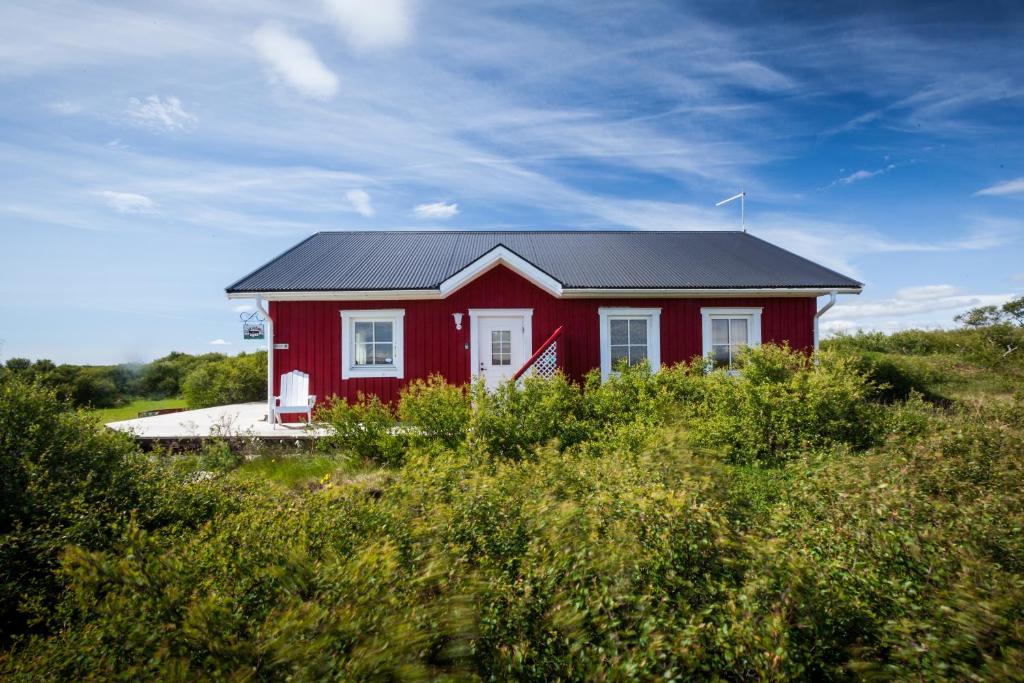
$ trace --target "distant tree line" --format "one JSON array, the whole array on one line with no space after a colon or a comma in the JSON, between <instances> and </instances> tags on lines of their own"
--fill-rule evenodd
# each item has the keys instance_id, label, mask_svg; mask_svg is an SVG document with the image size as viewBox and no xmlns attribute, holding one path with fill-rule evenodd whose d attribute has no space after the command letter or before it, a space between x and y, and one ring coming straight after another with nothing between
<instances>
[{"instance_id":1,"label":"distant tree line","mask_svg":"<svg viewBox=\"0 0 1024 683\"><path fill-rule=\"evenodd\" d=\"M12 358L0 365L0 377L14 375L52 390L61 399L83 408L105 408L119 406L138 398L157 399L183 397L188 407L202 407L219 404L259 400L266 395L266 351L258 352L233 356L217 353L197 355L175 352L146 364L122 364L105 366L57 364L47 358L34 361L24 358Z\"/></svg>"}]
</instances>

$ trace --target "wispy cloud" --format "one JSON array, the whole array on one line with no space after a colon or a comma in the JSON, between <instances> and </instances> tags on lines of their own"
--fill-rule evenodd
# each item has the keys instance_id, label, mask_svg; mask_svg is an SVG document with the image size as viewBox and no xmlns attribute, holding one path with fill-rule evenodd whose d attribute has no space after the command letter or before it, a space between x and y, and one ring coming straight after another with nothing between
<instances>
[{"instance_id":1,"label":"wispy cloud","mask_svg":"<svg viewBox=\"0 0 1024 683\"><path fill-rule=\"evenodd\" d=\"M62 115L72 115L80 113L84 110L83 104L66 100L62 100L50 103L49 109L55 113Z\"/></svg>"},{"instance_id":2,"label":"wispy cloud","mask_svg":"<svg viewBox=\"0 0 1024 683\"><path fill-rule=\"evenodd\" d=\"M370 195L365 191L361 189L353 189L346 192L345 196L354 211L367 218L372 217L377 213L372 204Z\"/></svg>"},{"instance_id":3,"label":"wispy cloud","mask_svg":"<svg viewBox=\"0 0 1024 683\"><path fill-rule=\"evenodd\" d=\"M858 170L845 176L840 177L831 184L831 186L840 185L848 185L875 177L889 172L896 168L896 164L889 164L876 170Z\"/></svg>"},{"instance_id":4,"label":"wispy cloud","mask_svg":"<svg viewBox=\"0 0 1024 683\"><path fill-rule=\"evenodd\" d=\"M421 204L414 207L413 212L416 217L424 219L447 219L452 217L459 213L459 208L457 203L434 202Z\"/></svg>"},{"instance_id":5,"label":"wispy cloud","mask_svg":"<svg viewBox=\"0 0 1024 683\"><path fill-rule=\"evenodd\" d=\"M338 78L322 61L311 44L289 33L282 25L272 22L266 22L252 34L252 44L275 76L300 93L309 97L324 100L332 97L338 92Z\"/></svg>"},{"instance_id":6,"label":"wispy cloud","mask_svg":"<svg viewBox=\"0 0 1024 683\"><path fill-rule=\"evenodd\" d=\"M406 42L412 34L413 24L413 12L411 4L408 0L323 0L328 13L341 33L354 48L362 50L376 48L392 47Z\"/></svg>"},{"instance_id":7,"label":"wispy cloud","mask_svg":"<svg viewBox=\"0 0 1024 683\"><path fill-rule=\"evenodd\" d=\"M990 186L975 192L975 196L1003 196L1020 194L1024 194L1024 176Z\"/></svg>"},{"instance_id":8,"label":"wispy cloud","mask_svg":"<svg viewBox=\"0 0 1024 683\"><path fill-rule=\"evenodd\" d=\"M150 198L142 194L109 190L103 190L95 193L104 200L109 207L122 214L152 213L157 209L158 205Z\"/></svg>"},{"instance_id":9,"label":"wispy cloud","mask_svg":"<svg viewBox=\"0 0 1024 683\"><path fill-rule=\"evenodd\" d=\"M169 131L180 131L190 129L198 123L198 116L186 111L182 103L177 97L171 96L165 98L157 95L151 95L143 99L131 98L126 113L128 120L135 125Z\"/></svg>"},{"instance_id":10,"label":"wispy cloud","mask_svg":"<svg viewBox=\"0 0 1024 683\"><path fill-rule=\"evenodd\" d=\"M954 325L953 319L957 314L974 307L988 305L1000 305L1012 297L1010 293L990 294L969 294L951 285L943 284L905 288L898 291L890 298L871 300L857 300L837 304L822 318L822 331L827 334L874 330L888 332L916 328L920 329L950 327Z\"/></svg>"},{"instance_id":11,"label":"wispy cloud","mask_svg":"<svg viewBox=\"0 0 1024 683\"><path fill-rule=\"evenodd\" d=\"M967 294L959 293L938 295L929 297L907 296L901 291L891 298L871 301L837 304L833 310L836 318L853 319L880 318L896 318L945 311L950 311L950 323L954 314L972 307L993 304L1001 304L1013 296L1009 293L995 294Z\"/></svg>"},{"instance_id":12,"label":"wispy cloud","mask_svg":"<svg viewBox=\"0 0 1024 683\"><path fill-rule=\"evenodd\" d=\"M230 345L230 342L222 338L218 338L212 340L207 343L210 345L219 346Z\"/></svg>"}]
</instances>

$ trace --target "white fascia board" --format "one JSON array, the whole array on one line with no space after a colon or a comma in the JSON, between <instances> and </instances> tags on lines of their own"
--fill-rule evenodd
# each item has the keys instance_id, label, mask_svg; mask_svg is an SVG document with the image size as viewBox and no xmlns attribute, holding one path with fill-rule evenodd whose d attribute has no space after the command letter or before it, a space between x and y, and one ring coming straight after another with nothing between
<instances>
[{"instance_id":1,"label":"white fascia board","mask_svg":"<svg viewBox=\"0 0 1024 683\"><path fill-rule=\"evenodd\" d=\"M769 288L747 289L628 289L606 288L565 288L541 271L535 271L543 278L548 278L547 286L507 263L504 264L557 298L702 298L725 297L813 297L826 295L832 292L844 294L860 294L863 288ZM471 278L443 293L437 289L393 290L303 291L233 292L227 294L227 299L252 299L258 296L268 301L335 301L406 300L437 300L445 298L455 290L499 264L495 262ZM446 283L466 272L465 270L449 278Z\"/></svg>"},{"instance_id":2,"label":"white fascia board","mask_svg":"<svg viewBox=\"0 0 1024 683\"><path fill-rule=\"evenodd\" d=\"M561 297L563 291L562 284L532 264L503 246L498 246L471 263L441 283L439 289L442 298L446 297L497 266L504 265L532 283L556 297Z\"/></svg>"},{"instance_id":3,"label":"white fascia board","mask_svg":"<svg viewBox=\"0 0 1024 683\"><path fill-rule=\"evenodd\" d=\"M419 300L442 299L440 293L435 289L419 289L415 290L359 290L337 291L289 291L250 293L232 292L227 295L229 299L250 299L259 296L268 301L358 301Z\"/></svg>"},{"instance_id":4,"label":"white fascia board","mask_svg":"<svg viewBox=\"0 0 1024 683\"><path fill-rule=\"evenodd\" d=\"M806 297L826 295L832 292L852 294L860 294L863 288L768 288L746 289L715 289L711 288L693 289L665 288L635 289L603 288L563 288L562 298L703 298L726 297Z\"/></svg>"}]
</instances>

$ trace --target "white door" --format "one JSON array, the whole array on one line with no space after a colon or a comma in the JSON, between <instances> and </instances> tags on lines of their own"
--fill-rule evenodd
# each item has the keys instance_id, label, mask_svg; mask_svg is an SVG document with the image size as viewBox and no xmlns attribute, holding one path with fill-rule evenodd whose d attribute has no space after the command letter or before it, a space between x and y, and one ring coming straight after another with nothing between
<instances>
[{"instance_id":1,"label":"white door","mask_svg":"<svg viewBox=\"0 0 1024 683\"><path fill-rule=\"evenodd\" d=\"M512 378L528 357L526 345L526 323L522 316L487 315L475 317L474 322L476 326L475 345L473 356L477 364L473 373L475 377L482 376L488 388L494 388L501 382Z\"/></svg>"}]
</instances>

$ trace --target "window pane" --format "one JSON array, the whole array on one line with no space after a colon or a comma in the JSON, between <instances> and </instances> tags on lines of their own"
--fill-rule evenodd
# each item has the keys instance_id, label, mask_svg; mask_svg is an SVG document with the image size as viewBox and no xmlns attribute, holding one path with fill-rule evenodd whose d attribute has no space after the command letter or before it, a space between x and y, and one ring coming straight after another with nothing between
<instances>
[{"instance_id":1,"label":"window pane","mask_svg":"<svg viewBox=\"0 0 1024 683\"><path fill-rule=\"evenodd\" d=\"M625 345L613 345L611 348L611 363L614 368L620 360L625 359L628 361L629 355L629 347Z\"/></svg>"},{"instance_id":2,"label":"window pane","mask_svg":"<svg viewBox=\"0 0 1024 683\"><path fill-rule=\"evenodd\" d=\"M357 346L360 344L373 341L373 323L369 322L354 322L354 328L355 342Z\"/></svg>"},{"instance_id":3,"label":"window pane","mask_svg":"<svg viewBox=\"0 0 1024 683\"><path fill-rule=\"evenodd\" d=\"M729 321L730 325L730 343L735 346L738 345L746 345L749 343L748 338L748 321L744 318L739 319L732 319Z\"/></svg>"},{"instance_id":4,"label":"window pane","mask_svg":"<svg viewBox=\"0 0 1024 683\"><path fill-rule=\"evenodd\" d=\"M729 321L726 319L716 318L711 320L712 326L712 344L729 344Z\"/></svg>"},{"instance_id":5,"label":"window pane","mask_svg":"<svg viewBox=\"0 0 1024 683\"><path fill-rule=\"evenodd\" d=\"M610 333L610 340L612 345L622 345L627 344L629 340L628 333L628 327L629 321L622 319L612 319L609 321Z\"/></svg>"},{"instance_id":6,"label":"window pane","mask_svg":"<svg viewBox=\"0 0 1024 683\"><path fill-rule=\"evenodd\" d=\"M357 343L355 346L355 365L364 365L372 362L373 350L373 343Z\"/></svg>"},{"instance_id":7,"label":"window pane","mask_svg":"<svg viewBox=\"0 0 1024 683\"><path fill-rule=\"evenodd\" d=\"M727 345L714 345L712 348L712 356L715 367L729 367L730 361L730 347Z\"/></svg>"},{"instance_id":8,"label":"window pane","mask_svg":"<svg viewBox=\"0 0 1024 683\"><path fill-rule=\"evenodd\" d=\"M638 346L634 345L629 347L629 361L630 365L635 365L647 358L647 345Z\"/></svg>"},{"instance_id":9,"label":"window pane","mask_svg":"<svg viewBox=\"0 0 1024 683\"><path fill-rule=\"evenodd\" d=\"M390 343L381 344L379 343L374 345L374 350L373 363L390 365L393 361L392 355L393 345Z\"/></svg>"},{"instance_id":10,"label":"window pane","mask_svg":"<svg viewBox=\"0 0 1024 683\"><path fill-rule=\"evenodd\" d=\"M391 342L393 339L392 335L393 331L393 323L386 321L382 322L373 322L374 334L374 342Z\"/></svg>"},{"instance_id":11,"label":"window pane","mask_svg":"<svg viewBox=\"0 0 1024 683\"><path fill-rule=\"evenodd\" d=\"M629 320L629 344L647 344L647 320Z\"/></svg>"}]
</instances>

